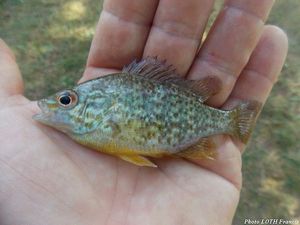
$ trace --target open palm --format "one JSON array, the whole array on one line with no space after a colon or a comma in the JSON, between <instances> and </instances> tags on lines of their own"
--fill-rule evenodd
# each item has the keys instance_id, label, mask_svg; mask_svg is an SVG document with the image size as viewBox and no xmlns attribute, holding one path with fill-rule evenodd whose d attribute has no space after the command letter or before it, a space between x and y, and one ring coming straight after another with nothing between
<instances>
[{"instance_id":1,"label":"open palm","mask_svg":"<svg viewBox=\"0 0 300 225\"><path fill-rule=\"evenodd\" d=\"M241 153L243 145L224 137L219 137L218 158L213 161L190 162L179 159L157 159L158 168L137 167L113 157L90 150L77 144L60 132L35 122L31 118L38 110L35 102L31 102L22 95L22 82L14 57L4 42L0 41L0 225L80 224L135 225L161 224L165 225L184 224L210 225L231 223L239 198L241 183ZM246 1L230 0L225 3L224 7L202 46L198 49L205 25L214 1L196 0L159 0L145 0L106 0L91 48L83 81L97 76L119 70L134 59L146 56L157 56L173 64L181 75L189 79L197 79L210 75L218 76L223 82L222 90L209 100L208 104L218 107L229 108L241 100L250 100L265 101L282 67L287 52L287 40L285 34L276 26L265 26L264 22L272 5L272 1L268 0Z\"/></svg>"}]
</instances>

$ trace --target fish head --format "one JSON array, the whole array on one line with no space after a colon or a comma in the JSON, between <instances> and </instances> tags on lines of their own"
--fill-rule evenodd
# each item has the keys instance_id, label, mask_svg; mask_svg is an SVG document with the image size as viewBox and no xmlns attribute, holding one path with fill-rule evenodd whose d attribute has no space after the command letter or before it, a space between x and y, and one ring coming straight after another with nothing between
<instances>
[{"instance_id":1,"label":"fish head","mask_svg":"<svg viewBox=\"0 0 300 225\"><path fill-rule=\"evenodd\" d=\"M72 89L67 89L69 90L64 90L57 93L44 99L39 100L37 103L41 111L41 112L33 116L33 119L44 124L55 128L65 133L78 133L83 122L84 122L84 118L81 118L80 112L82 112L85 106L85 100L86 96L82 93L78 93L77 91Z\"/></svg>"}]
</instances>

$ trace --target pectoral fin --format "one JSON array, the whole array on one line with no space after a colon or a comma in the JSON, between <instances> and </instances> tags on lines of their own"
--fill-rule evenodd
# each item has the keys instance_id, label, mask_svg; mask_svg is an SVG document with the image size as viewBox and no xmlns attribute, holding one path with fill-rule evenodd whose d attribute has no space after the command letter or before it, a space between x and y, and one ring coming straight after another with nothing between
<instances>
[{"instance_id":1,"label":"pectoral fin","mask_svg":"<svg viewBox=\"0 0 300 225\"><path fill-rule=\"evenodd\" d=\"M177 156L182 157L188 159L198 160L201 159L210 159L214 160L216 156L216 146L211 137L204 137L206 138L202 138L193 145L184 150L181 151L176 154Z\"/></svg>"},{"instance_id":2,"label":"pectoral fin","mask_svg":"<svg viewBox=\"0 0 300 225\"><path fill-rule=\"evenodd\" d=\"M120 155L122 156L118 156L122 159L133 164L140 166L157 167L157 165L152 162L148 159L142 156L138 155Z\"/></svg>"}]
</instances>

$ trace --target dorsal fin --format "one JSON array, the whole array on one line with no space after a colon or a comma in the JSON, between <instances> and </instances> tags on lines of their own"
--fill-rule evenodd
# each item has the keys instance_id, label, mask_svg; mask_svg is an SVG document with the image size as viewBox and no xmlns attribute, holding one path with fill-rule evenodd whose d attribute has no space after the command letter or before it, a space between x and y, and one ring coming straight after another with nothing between
<instances>
[{"instance_id":1,"label":"dorsal fin","mask_svg":"<svg viewBox=\"0 0 300 225\"><path fill-rule=\"evenodd\" d=\"M147 57L138 62L135 60L127 66L124 67L122 71L124 73L128 73L137 74L142 76L146 76L147 78L152 79L159 81L166 81L166 80L178 77L180 76L176 74L176 72L175 68L171 65L167 65L165 59L164 61L160 61L157 57Z\"/></svg>"},{"instance_id":2,"label":"dorsal fin","mask_svg":"<svg viewBox=\"0 0 300 225\"><path fill-rule=\"evenodd\" d=\"M162 61L155 57L147 57L138 62L135 60L127 66L124 67L122 71L124 73L134 74L144 76L150 79L155 80L161 82L167 82L194 93L199 95L199 100L202 102L206 101L209 97L217 93L221 89L221 84L220 80L216 77L209 76L199 80L187 80L182 78L176 73L176 69L171 65L166 65L166 60Z\"/></svg>"},{"instance_id":3,"label":"dorsal fin","mask_svg":"<svg viewBox=\"0 0 300 225\"><path fill-rule=\"evenodd\" d=\"M170 81L171 82L179 86L190 90L201 97L199 100L204 103L208 98L218 93L221 88L221 81L217 77L209 76L203 78L199 80L189 80L178 78L176 78Z\"/></svg>"}]
</instances>

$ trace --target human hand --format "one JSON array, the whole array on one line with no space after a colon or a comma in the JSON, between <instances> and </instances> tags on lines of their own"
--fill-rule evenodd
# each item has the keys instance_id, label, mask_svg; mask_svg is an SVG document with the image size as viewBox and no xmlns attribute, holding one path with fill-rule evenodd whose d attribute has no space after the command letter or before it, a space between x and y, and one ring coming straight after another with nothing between
<instances>
[{"instance_id":1,"label":"human hand","mask_svg":"<svg viewBox=\"0 0 300 225\"><path fill-rule=\"evenodd\" d=\"M179 159L161 159L154 161L159 167L155 169L134 166L117 158L90 150L77 144L60 132L35 122L31 118L38 110L35 103L22 96L22 80L12 53L4 43L0 42L0 178L0 225L23 224L37 225L44 224L126 224L134 225L161 224L167 225L180 224L230 224L238 202L241 184L241 152L245 146L227 137L219 137L218 158L213 161L205 160L197 162L190 162ZM199 79L208 75L218 76L223 82L222 91L209 100L208 104L218 107L227 108L242 100L250 100L265 101L282 67L287 52L287 38L279 28L263 25L273 2L269 0L244 1L228 0L198 53L200 39L212 6L212 1L198 0L179 1L161 0L159 4L153 0L106 0L91 48L86 69L82 81L104 74L117 71L134 59L146 56L157 56L173 64L181 75L189 79Z\"/></svg>"}]
</instances>

